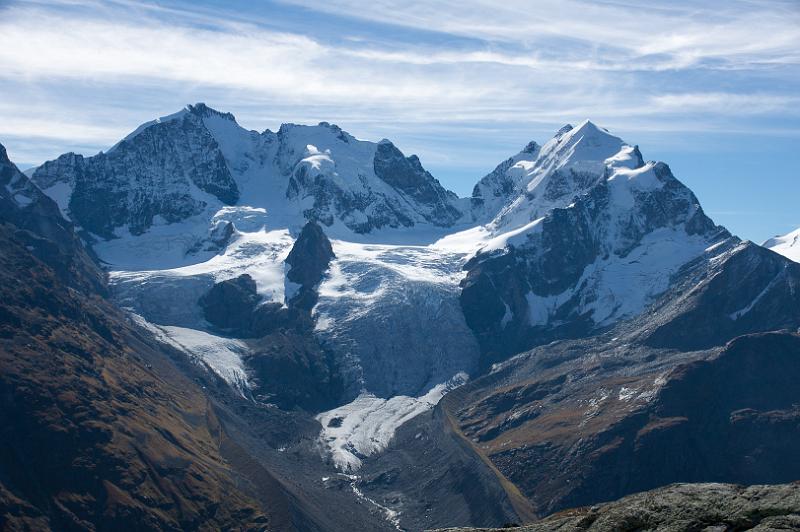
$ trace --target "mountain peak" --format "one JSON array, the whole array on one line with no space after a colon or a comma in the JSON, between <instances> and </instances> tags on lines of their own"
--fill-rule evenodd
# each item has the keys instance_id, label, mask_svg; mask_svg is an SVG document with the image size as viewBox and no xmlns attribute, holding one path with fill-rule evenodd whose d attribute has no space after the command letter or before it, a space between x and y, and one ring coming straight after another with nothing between
<instances>
[{"instance_id":1,"label":"mountain peak","mask_svg":"<svg viewBox=\"0 0 800 532\"><path fill-rule=\"evenodd\" d=\"M236 122L233 114L226 112L222 112L212 108L202 102L199 102L194 105L190 104L185 107L185 111L201 118L206 118L212 116L216 116Z\"/></svg>"},{"instance_id":2,"label":"mountain peak","mask_svg":"<svg viewBox=\"0 0 800 532\"><path fill-rule=\"evenodd\" d=\"M155 125L162 124L184 119L187 116L194 116L202 120L206 118L217 117L231 122L235 124L236 120L233 114L219 111L208 106L204 102L199 102L195 104L189 104L179 111L144 123L139 126L119 142L109 149L107 153L111 153L117 149L122 142L130 141L144 131Z\"/></svg>"},{"instance_id":3,"label":"mountain peak","mask_svg":"<svg viewBox=\"0 0 800 532\"><path fill-rule=\"evenodd\" d=\"M542 150L547 153L553 151L558 154L560 159L573 162L584 161L602 161L618 153L626 144L622 139L611 134L604 128L599 127L587 119L567 131L565 126Z\"/></svg>"},{"instance_id":4,"label":"mountain peak","mask_svg":"<svg viewBox=\"0 0 800 532\"><path fill-rule=\"evenodd\" d=\"M605 128L601 128L595 124L589 119L585 119L572 129L576 131L606 131Z\"/></svg>"},{"instance_id":5,"label":"mountain peak","mask_svg":"<svg viewBox=\"0 0 800 532\"><path fill-rule=\"evenodd\" d=\"M557 133L556 137L567 138L573 138L577 137L588 138L602 138L607 137L615 139L619 137L614 136L606 129L598 126L588 119L586 119L579 124L567 130L565 129L569 126L565 126Z\"/></svg>"}]
</instances>

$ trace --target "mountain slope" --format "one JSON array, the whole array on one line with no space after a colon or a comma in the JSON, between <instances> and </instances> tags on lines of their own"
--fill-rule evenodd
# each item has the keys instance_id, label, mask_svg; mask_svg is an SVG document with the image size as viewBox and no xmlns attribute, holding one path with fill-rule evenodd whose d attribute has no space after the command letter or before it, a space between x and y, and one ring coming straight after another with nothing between
<instances>
[{"instance_id":1,"label":"mountain slope","mask_svg":"<svg viewBox=\"0 0 800 532\"><path fill-rule=\"evenodd\" d=\"M460 429L482 449L503 474L530 499L540 517L568 507L590 505L675 482L719 481L749 484L794 481L800 473L794 464L800 433L797 388L792 385L800 370L800 336L788 333L769 333L740 337L721 348L697 351L652 348L637 344L618 330L603 337L559 342L534 349L495 366L494 371L445 396L440 406L457 418Z\"/></svg>"},{"instance_id":2,"label":"mountain slope","mask_svg":"<svg viewBox=\"0 0 800 532\"><path fill-rule=\"evenodd\" d=\"M800 227L798 229L782 236L777 236L769 239L762 244L765 247L783 255L796 262L800 262Z\"/></svg>"},{"instance_id":3,"label":"mountain slope","mask_svg":"<svg viewBox=\"0 0 800 532\"><path fill-rule=\"evenodd\" d=\"M57 206L41 194L6 158L4 148L0 153L4 187L0 187L3 220L0 224L0 368L1 485L0 504L6 526L90 529L119 526L173 529L242 524L254 527L266 526L271 520L248 495L239 490L216 449L215 440L221 436L215 417L197 387L176 371L168 359L99 294L103 277L85 254L69 223L59 217Z\"/></svg>"}]
</instances>

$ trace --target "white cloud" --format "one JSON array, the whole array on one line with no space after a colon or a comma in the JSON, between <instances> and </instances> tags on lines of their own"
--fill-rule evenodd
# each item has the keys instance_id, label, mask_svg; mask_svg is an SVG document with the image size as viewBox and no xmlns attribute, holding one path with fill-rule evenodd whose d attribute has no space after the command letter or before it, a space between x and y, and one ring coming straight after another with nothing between
<instances>
[{"instance_id":1,"label":"white cloud","mask_svg":"<svg viewBox=\"0 0 800 532\"><path fill-rule=\"evenodd\" d=\"M683 112L711 112L729 114L746 115L761 114L795 108L800 104L800 96L792 95L777 95L756 93L750 94L743 94L719 92L707 92L695 93L672 93L657 95L651 98L652 104L661 112L678 111Z\"/></svg>"},{"instance_id":2,"label":"white cloud","mask_svg":"<svg viewBox=\"0 0 800 532\"><path fill-rule=\"evenodd\" d=\"M382 23L399 25L427 31L449 33L463 37L498 42L512 43L528 50L549 51L560 58L574 48L589 63L603 64L609 61L620 66L627 60L645 61L652 68L684 68L697 65L704 60L717 60L716 67L753 66L765 62L795 64L800 63L800 9L795 2L751 2L744 0L719 0L700 3L662 2L639 3L597 2L578 0L508 0L501 2L490 0L445 0L434 2L423 0L374 0L370 2L343 0L333 3L314 0L283 0L290 3L336 14L342 14Z\"/></svg>"},{"instance_id":3,"label":"white cloud","mask_svg":"<svg viewBox=\"0 0 800 532\"><path fill-rule=\"evenodd\" d=\"M264 99L277 96L285 100L297 101L319 99L344 103L381 101L387 105L424 102L458 103L485 97L495 89L484 82L466 84L437 73L408 71L398 75L389 68L378 68L367 62L360 62L346 51L323 45L305 36L264 30L251 26L239 25L236 30L204 29L161 21L146 17L130 22L122 20L56 16L36 9L8 9L0 23L0 66L3 77L17 77L30 80L55 78L125 83L179 82L260 93Z\"/></svg>"},{"instance_id":4,"label":"white cloud","mask_svg":"<svg viewBox=\"0 0 800 532\"><path fill-rule=\"evenodd\" d=\"M435 39L391 30L323 39L317 29L327 15L284 29L250 23L213 11L131 1L44 0L0 8L0 137L36 139L43 158L58 155L60 147L77 143L105 149L142 122L199 100L235 113L247 128L273 128L283 121L306 122L335 121L356 135L375 139L395 133L421 149L428 145L429 159L457 166L474 160L474 150L447 149L447 139L481 134L540 140L563 123L588 117L617 131L727 131L741 115L797 117L800 107L791 87L796 86L800 28L797 12L777 2L753 8L749 3L718 4L708 9L627 6L619 0L589 4L578 0L527 2L512 0L500 4L486 0L396 1L318 3L307 0L289 0L313 10L450 35ZM796 135L797 125L775 122L770 129ZM36 158L34 147L25 156Z\"/></svg>"}]
</instances>

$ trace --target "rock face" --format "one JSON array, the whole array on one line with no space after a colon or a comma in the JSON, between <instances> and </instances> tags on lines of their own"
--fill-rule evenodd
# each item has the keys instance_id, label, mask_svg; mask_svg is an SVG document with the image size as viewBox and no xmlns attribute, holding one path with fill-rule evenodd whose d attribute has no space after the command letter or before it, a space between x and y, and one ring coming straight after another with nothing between
<instances>
[{"instance_id":1,"label":"rock face","mask_svg":"<svg viewBox=\"0 0 800 532\"><path fill-rule=\"evenodd\" d=\"M473 188L471 200L471 213L474 220L481 223L489 222L513 199L520 194L527 183L528 171L537 159L541 148L536 142L531 141L521 152L499 164L493 171L482 178Z\"/></svg>"},{"instance_id":2,"label":"rock face","mask_svg":"<svg viewBox=\"0 0 800 532\"><path fill-rule=\"evenodd\" d=\"M249 274L243 274L237 277L216 283L209 291L199 299L198 304L202 309L205 318L217 331L243 338L256 338L264 336L280 328L292 325L297 318L279 303L263 302L256 290L256 283Z\"/></svg>"},{"instance_id":3,"label":"rock face","mask_svg":"<svg viewBox=\"0 0 800 532\"><path fill-rule=\"evenodd\" d=\"M199 304L203 309L205 317L212 325L221 329L240 329L249 330L253 314L260 300L256 290L256 283L249 275L243 274L235 278L216 283L209 292L199 300Z\"/></svg>"},{"instance_id":4,"label":"rock face","mask_svg":"<svg viewBox=\"0 0 800 532\"><path fill-rule=\"evenodd\" d=\"M592 507L565 511L538 522L507 530L522 532L578 531L607 532L659 531L676 532L691 530L715 531L738 530L770 531L781 530L792 530L800 528L800 484L764 485L745 487L727 484L677 484L651 491L632 495L615 502ZM459 528L443 530L467 532L474 529Z\"/></svg>"},{"instance_id":5,"label":"rock face","mask_svg":"<svg viewBox=\"0 0 800 532\"><path fill-rule=\"evenodd\" d=\"M332 408L341 402L344 391L344 383L336 362L332 356L322 348L317 340L307 329L282 328L251 342L252 350L246 359L252 375L252 386L257 399L266 403L274 404L283 409L301 409L311 412L317 412Z\"/></svg>"},{"instance_id":6,"label":"rock face","mask_svg":"<svg viewBox=\"0 0 800 532\"><path fill-rule=\"evenodd\" d=\"M116 229L126 227L133 235L140 234L150 228L157 216L169 223L177 222L203 211L210 199L214 198L225 204L234 204L239 198L239 190L216 139L204 124L204 118L214 116L233 121L232 115L222 115L202 105L198 105L144 127L119 143L108 152L87 158L71 152L43 165L34 172L33 180L45 190L58 186L69 191L68 200L64 205L71 218L83 228L105 238L113 237Z\"/></svg>"},{"instance_id":7,"label":"rock face","mask_svg":"<svg viewBox=\"0 0 800 532\"><path fill-rule=\"evenodd\" d=\"M425 219L435 225L452 225L464 214L455 206L459 200L455 194L444 189L432 175L423 168L419 159L415 154L407 158L389 140L384 140L378 143L375 154L373 164L375 175L388 184L413 199L421 205L430 207L423 215ZM413 220L401 220L402 225L413 225Z\"/></svg>"},{"instance_id":8,"label":"rock face","mask_svg":"<svg viewBox=\"0 0 800 532\"><path fill-rule=\"evenodd\" d=\"M4 146L0 145L0 223L7 223L17 230L16 238L25 242L31 252L50 266L58 275L61 281L75 287L105 293L106 289L104 275L100 272L74 232L72 224L62 217L55 202L43 193L9 160Z\"/></svg>"}]
</instances>

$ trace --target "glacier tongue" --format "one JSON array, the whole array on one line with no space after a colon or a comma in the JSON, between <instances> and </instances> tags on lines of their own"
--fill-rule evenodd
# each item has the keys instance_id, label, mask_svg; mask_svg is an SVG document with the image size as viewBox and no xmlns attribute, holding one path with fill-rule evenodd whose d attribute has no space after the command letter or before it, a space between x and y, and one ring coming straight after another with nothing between
<instances>
[{"instance_id":1,"label":"glacier tongue","mask_svg":"<svg viewBox=\"0 0 800 532\"><path fill-rule=\"evenodd\" d=\"M139 315L131 313L131 317L140 325L154 333L155 337L161 341L186 353L196 361L206 364L210 369L245 397L250 388L249 379L241 355L249 350L247 344L239 340L216 336L202 331L180 327L155 325Z\"/></svg>"},{"instance_id":2,"label":"glacier tongue","mask_svg":"<svg viewBox=\"0 0 800 532\"><path fill-rule=\"evenodd\" d=\"M319 440L331 455L336 466L345 471L353 472L361 467L363 458L383 451L389 444L397 429L404 423L435 406L447 392L465 383L467 379L466 373L458 373L450 379L435 386L423 395L416 397L397 395L387 399L379 397L367 392L363 393L351 402L316 416L323 428Z\"/></svg>"}]
</instances>

